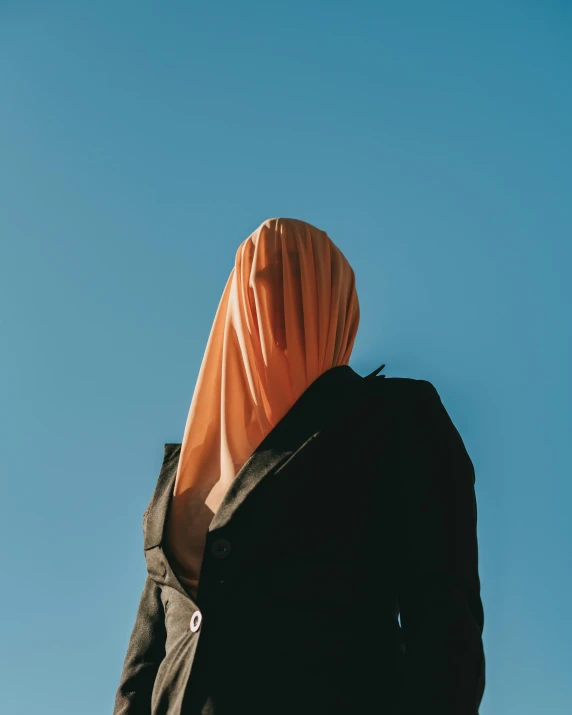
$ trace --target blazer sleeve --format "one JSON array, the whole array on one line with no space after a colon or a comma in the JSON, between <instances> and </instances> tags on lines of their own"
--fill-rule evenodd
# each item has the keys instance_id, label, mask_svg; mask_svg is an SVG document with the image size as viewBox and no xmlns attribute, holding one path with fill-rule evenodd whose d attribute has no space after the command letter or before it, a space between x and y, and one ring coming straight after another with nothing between
<instances>
[{"instance_id":1,"label":"blazer sleeve","mask_svg":"<svg viewBox=\"0 0 572 715\"><path fill-rule=\"evenodd\" d=\"M397 571L400 618L405 647L402 675L398 697L397 715L477 715L485 687L485 661L482 638L484 619L478 566L477 511L474 468L460 435L451 420L435 388L429 381L417 380L400 422L399 451L400 470L399 493L401 501Z\"/></svg>"},{"instance_id":2,"label":"blazer sleeve","mask_svg":"<svg viewBox=\"0 0 572 715\"><path fill-rule=\"evenodd\" d=\"M149 715L151 711L151 701L154 682L159 666L165 655L166 632L163 605L160 597L161 589L152 578L147 574L125 658L119 685L116 694L113 715Z\"/></svg>"}]
</instances>

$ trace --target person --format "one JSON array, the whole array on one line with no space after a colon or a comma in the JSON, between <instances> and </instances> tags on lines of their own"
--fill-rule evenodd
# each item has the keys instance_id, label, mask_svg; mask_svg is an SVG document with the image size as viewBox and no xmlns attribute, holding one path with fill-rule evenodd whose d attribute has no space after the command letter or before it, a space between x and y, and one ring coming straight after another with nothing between
<instances>
[{"instance_id":1,"label":"person","mask_svg":"<svg viewBox=\"0 0 572 715\"><path fill-rule=\"evenodd\" d=\"M239 247L214 320L194 390L181 443L167 443L157 485L143 517L143 543L147 572L115 699L114 715L352 715L359 713L386 715L476 715L484 692L483 609L480 592L474 466L434 386L426 380L384 377L379 367L364 378L349 365L360 317L354 270L327 233L299 219L275 218L264 221Z\"/></svg>"}]
</instances>

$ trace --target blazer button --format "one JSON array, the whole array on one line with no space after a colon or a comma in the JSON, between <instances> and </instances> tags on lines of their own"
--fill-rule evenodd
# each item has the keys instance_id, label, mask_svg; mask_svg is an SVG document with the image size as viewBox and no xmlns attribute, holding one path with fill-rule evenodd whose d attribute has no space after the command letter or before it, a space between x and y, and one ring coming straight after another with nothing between
<instances>
[{"instance_id":1,"label":"blazer button","mask_svg":"<svg viewBox=\"0 0 572 715\"><path fill-rule=\"evenodd\" d=\"M200 627L202 619L202 613L198 610L193 613L190 622L190 631L194 632L198 631Z\"/></svg>"},{"instance_id":2,"label":"blazer button","mask_svg":"<svg viewBox=\"0 0 572 715\"><path fill-rule=\"evenodd\" d=\"M211 552L216 558L221 559L225 558L230 554L231 545L229 541L223 538L219 538L214 541L211 548Z\"/></svg>"}]
</instances>

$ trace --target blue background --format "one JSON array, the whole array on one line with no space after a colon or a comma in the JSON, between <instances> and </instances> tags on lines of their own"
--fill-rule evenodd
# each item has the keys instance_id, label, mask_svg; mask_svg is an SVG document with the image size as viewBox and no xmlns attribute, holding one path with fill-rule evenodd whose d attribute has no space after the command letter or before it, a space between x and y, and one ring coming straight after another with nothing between
<instances>
[{"instance_id":1,"label":"blue background","mask_svg":"<svg viewBox=\"0 0 572 715\"><path fill-rule=\"evenodd\" d=\"M165 442L180 441L206 341L237 247L266 218L290 215L326 230L355 269L362 317L350 364L362 375L386 362L385 375L428 379L436 386L472 457L476 470L487 683L481 715L564 715L572 710L570 407L572 166L572 9L565 0L456 2L253 2L4 2L0 3L0 185L2 369L0 373L3 577L0 592L0 712L7 715L98 715L110 713L145 573L140 520L156 483Z\"/></svg>"}]
</instances>

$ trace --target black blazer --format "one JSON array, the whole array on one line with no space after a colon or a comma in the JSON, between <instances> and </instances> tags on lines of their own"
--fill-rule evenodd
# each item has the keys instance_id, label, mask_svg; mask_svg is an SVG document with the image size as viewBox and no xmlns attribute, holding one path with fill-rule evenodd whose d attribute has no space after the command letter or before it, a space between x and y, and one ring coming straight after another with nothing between
<instances>
[{"instance_id":1,"label":"black blazer","mask_svg":"<svg viewBox=\"0 0 572 715\"><path fill-rule=\"evenodd\" d=\"M231 485L208 530L196 601L175 577L164 549L163 535L181 444L167 444L158 482L143 519L144 551L148 570L115 699L114 715L477 715L486 682L482 637L484 618L478 569L477 512L473 463L434 386L428 381L370 375L364 378L346 364L328 370L312 383L248 459Z\"/></svg>"}]
</instances>

